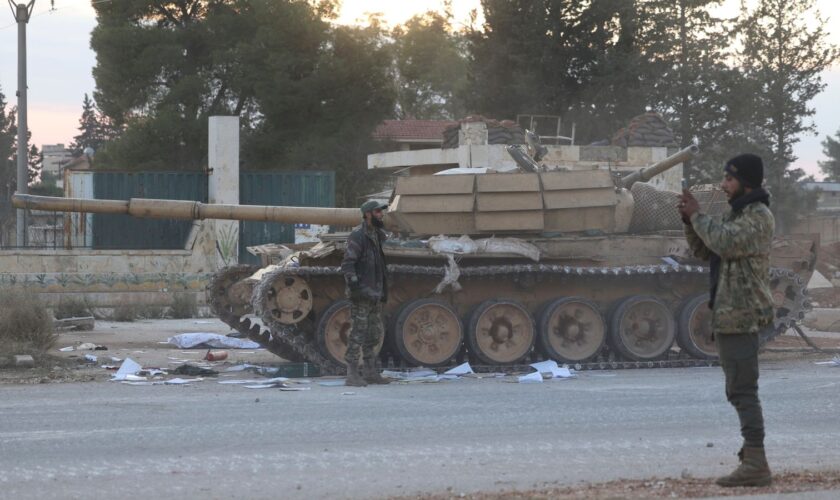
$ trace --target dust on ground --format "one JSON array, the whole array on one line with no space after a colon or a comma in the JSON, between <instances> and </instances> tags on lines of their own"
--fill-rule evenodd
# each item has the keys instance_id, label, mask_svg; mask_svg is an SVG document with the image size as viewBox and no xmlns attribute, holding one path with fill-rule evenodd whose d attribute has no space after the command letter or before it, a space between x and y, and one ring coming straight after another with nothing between
<instances>
[{"instance_id":1,"label":"dust on ground","mask_svg":"<svg viewBox=\"0 0 840 500\"><path fill-rule=\"evenodd\" d=\"M550 499L554 500L591 499L597 500L618 499L675 498L698 498L768 494L779 494L840 489L840 471L834 470L825 471L785 471L775 475L772 486L755 488L749 487L725 488L714 485L714 478L653 478L637 480L628 480L622 479L601 483L586 483L570 486L543 484L528 490L502 490L494 492L463 493L451 489L443 493L423 494L395 497L390 497L390 500L442 500L457 499L480 500L531 500Z\"/></svg>"}]
</instances>

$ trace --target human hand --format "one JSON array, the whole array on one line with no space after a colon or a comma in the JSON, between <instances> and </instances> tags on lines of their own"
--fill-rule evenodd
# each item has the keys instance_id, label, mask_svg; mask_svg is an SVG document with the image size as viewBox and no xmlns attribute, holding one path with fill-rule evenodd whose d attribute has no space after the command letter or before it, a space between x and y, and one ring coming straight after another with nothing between
<instances>
[{"instance_id":1,"label":"human hand","mask_svg":"<svg viewBox=\"0 0 840 500\"><path fill-rule=\"evenodd\" d=\"M699 212L699 203L690 191L684 189L681 195L677 196L679 202L677 207L680 213L682 220L685 224L690 224L690 220L693 214Z\"/></svg>"}]
</instances>

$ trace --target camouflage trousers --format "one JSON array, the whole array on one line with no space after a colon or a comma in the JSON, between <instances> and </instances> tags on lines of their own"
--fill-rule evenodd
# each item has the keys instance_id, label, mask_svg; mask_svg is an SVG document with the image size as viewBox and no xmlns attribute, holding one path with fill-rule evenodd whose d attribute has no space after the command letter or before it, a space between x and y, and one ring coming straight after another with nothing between
<instances>
[{"instance_id":1,"label":"camouflage trousers","mask_svg":"<svg viewBox=\"0 0 840 500\"><path fill-rule=\"evenodd\" d=\"M384 330L382 318L382 301L362 298L351 300L351 319L352 325L344 361L351 365L359 365L360 353L364 359L375 359L376 355L375 349L380 342L384 335Z\"/></svg>"},{"instance_id":2,"label":"camouflage trousers","mask_svg":"<svg viewBox=\"0 0 840 500\"><path fill-rule=\"evenodd\" d=\"M725 375L725 387L727 400L735 409L739 418L744 445L750 447L763 447L765 434L762 408L758 395L758 381L759 375L758 352L759 345L758 334L753 333L743 334L715 334L715 341L719 356L721 366Z\"/></svg>"}]
</instances>

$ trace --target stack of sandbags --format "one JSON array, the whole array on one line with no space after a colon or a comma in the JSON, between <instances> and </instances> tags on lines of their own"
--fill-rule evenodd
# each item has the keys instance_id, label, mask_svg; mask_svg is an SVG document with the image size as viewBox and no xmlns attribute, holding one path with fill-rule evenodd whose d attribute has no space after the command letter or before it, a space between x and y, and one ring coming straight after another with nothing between
<instances>
[{"instance_id":1,"label":"stack of sandbags","mask_svg":"<svg viewBox=\"0 0 840 500\"><path fill-rule=\"evenodd\" d=\"M650 112L634 117L630 122L628 126L615 133L611 141L611 145L625 147L677 147L673 132L661 116L657 113Z\"/></svg>"},{"instance_id":2,"label":"stack of sandbags","mask_svg":"<svg viewBox=\"0 0 840 500\"><path fill-rule=\"evenodd\" d=\"M487 131L487 144L525 144L525 131L520 125L511 120L500 120L489 119L479 115L471 115L446 128L443 133L443 142L442 147L445 149L457 148L459 145L459 134L462 124L469 123L482 122L486 125Z\"/></svg>"}]
</instances>

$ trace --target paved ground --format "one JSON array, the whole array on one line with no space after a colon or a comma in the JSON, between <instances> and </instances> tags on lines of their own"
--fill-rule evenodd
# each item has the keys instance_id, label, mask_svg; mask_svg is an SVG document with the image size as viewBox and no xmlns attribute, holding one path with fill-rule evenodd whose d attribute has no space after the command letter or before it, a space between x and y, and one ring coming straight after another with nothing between
<instances>
[{"instance_id":1,"label":"paved ground","mask_svg":"<svg viewBox=\"0 0 840 500\"><path fill-rule=\"evenodd\" d=\"M353 389L313 385L310 391L253 390L206 381L193 386L131 386L108 382L0 386L0 498L364 498L430 492L526 489L547 484L649 477L710 477L729 470L738 444L736 415L723 401L720 368L584 372L578 379L526 385L491 379ZM767 417L769 458L775 469L840 469L837 421L840 408L840 369L791 360L764 362L761 387Z\"/></svg>"}]
</instances>

